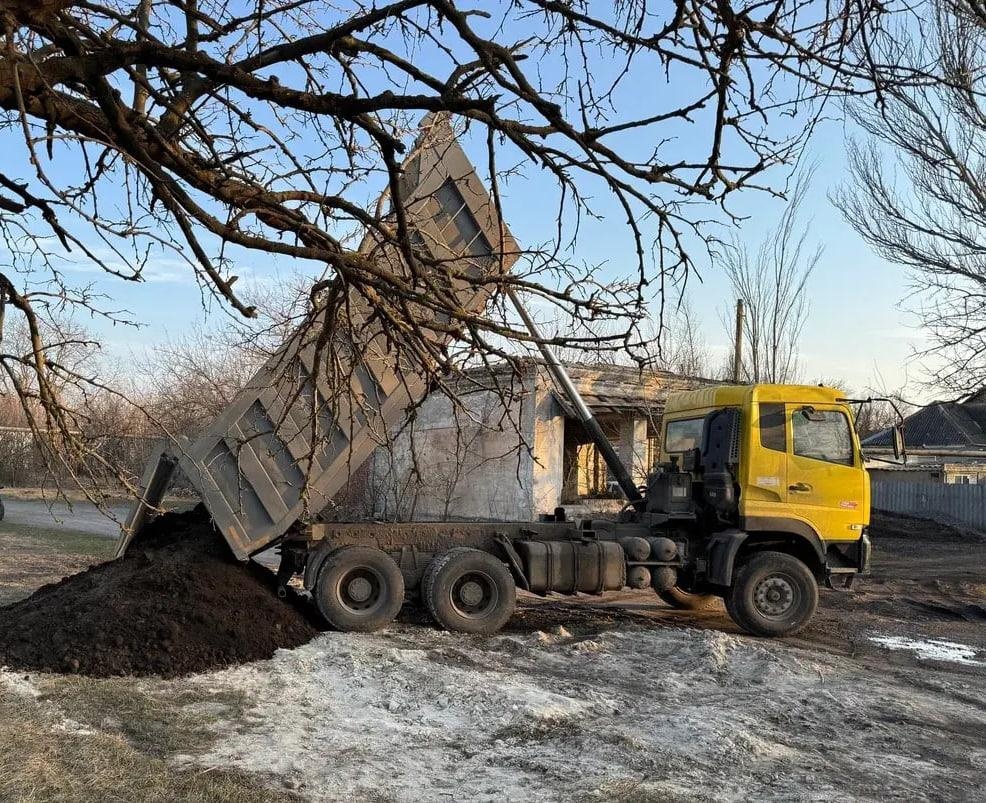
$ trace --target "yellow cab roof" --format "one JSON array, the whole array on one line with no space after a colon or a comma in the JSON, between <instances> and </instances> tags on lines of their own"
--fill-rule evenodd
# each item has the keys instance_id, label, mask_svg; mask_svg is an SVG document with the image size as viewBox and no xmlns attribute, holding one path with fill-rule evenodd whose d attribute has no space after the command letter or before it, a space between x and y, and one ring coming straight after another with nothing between
<instances>
[{"instance_id":1,"label":"yellow cab roof","mask_svg":"<svg viewBox=\"0 0 986 803\"><path fill-rule=\"evenodd\" d=\"M669 395L665 407L665 414L722 407L741 407L757 402L779 402L809 404L831 404L845 397L844 391L822 386L801 385L754 384L752 385L728 385L712 386L690 391L676 392Z\"/></svg>"}]
</instances>

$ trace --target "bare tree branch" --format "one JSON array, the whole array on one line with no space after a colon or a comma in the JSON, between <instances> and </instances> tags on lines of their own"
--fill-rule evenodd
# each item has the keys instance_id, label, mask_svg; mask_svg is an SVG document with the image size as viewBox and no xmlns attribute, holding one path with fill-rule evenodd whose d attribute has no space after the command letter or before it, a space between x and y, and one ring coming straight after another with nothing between
<instances>
[{"instance_id":1,"label":"bare tree branch","mask_svg":"<svg viewBox=\"0 0 986 803\"><path fill-rule=\"evenodd\" d=\"M835 199L849 222L880 255L907 268L912 287L909 299L930 334L931 346L916 356L929 358L929 382L953 393L962 394L980 389L986 381L986 109L983 102L986 85L986 17L980 4L971 0L936 0L921 35L883 36L874 45L906 66L939 62L945 81L930 86L886 86L881 107L852 103L849 107L853 119L868 136L866 141L851 141L849 149L852 183L842 188Z\"/></svg>"},{"instance_id":2,"label":"bare tree branch","mask_svg":"<svg viewBox=\"0 0 986 803\"><path fill-rule=\"evenodd\" d=\"M395 361L420 372L437 388L461 362L517 356L505 342L530 340L496 300L507 283L598 332L589 339L595 350L619 350L640 339L633 331L668 282L683 282L697 260L717 248L712 220L730 216L729 199L743 188L777 192L772 171L793 164L831 95L884 92L894 83L919 84L935 77L921 64L899 68L869 46L877 30L908 7L874 0L739 2L731 0L622 1L614 4L520 0L485 10L443 0L332 3L325 0L264 0L252 5L220 0L0 0L0 136L20 139L28 159L0 182L0 222L8 252L0 257L0 304L23 318L32 334L32 383L8 381L15 391L37 401L66 439L73 439L69 399L52 391L55 369L39 321L46 308L39 276L69 305L98 307L57 269L60 259L82 259L121 279L141 282L151 259L179 259L207 291L245 319L259 314L235 286L237 261L301 260L325 276L311 291L311 321L324 328L314 339L320 355L350 326L385 332ZM468 261L441 259L417 239L408 212L425 200L405 197L403 167L409 135L425 112L448 124L485 155L497 207L505 187L522 172L539 169L555 188L541 205L555 216L555 233L517 255L493 242L494 257L514 270L476 272ZM601 217L604 195L620 215L610 228L629 240L636 260L617 281L599 281L596 268L568 255L582 221ZM464 310L453 289L463 286L488 295L492 302L479 313ZM373 203L381 186L389 189L387 206ZM376 248L356 247L366 232ZM380 255L399 254L401 270Z\"/></svg>"}]
</instances>

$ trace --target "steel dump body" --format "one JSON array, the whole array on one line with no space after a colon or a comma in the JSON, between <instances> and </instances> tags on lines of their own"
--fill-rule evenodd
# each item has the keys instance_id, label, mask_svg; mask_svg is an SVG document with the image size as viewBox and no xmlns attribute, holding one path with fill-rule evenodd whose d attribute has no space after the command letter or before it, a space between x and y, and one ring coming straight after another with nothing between
<instances>
[{"instance_id":1,"label":"steel dump body","mask_svg":"<svg viewBox=\"0 0 986 803\"><path fill-rule=\"evenodd\" d=\"M122 554L152 508L159 506L173 472L179 467L199 492L214 521L235 554L242 561L272 544L296 523L323 510L407 412L427 391L423 370L401 363L391 341L366 301L350 291L345 319L327 323L323 313L311 316L263 366L210 427L196 441L172 440L149 463L142 481L143 501L136 504L125 524L116 554ZM405 162L401 189L409 225L431 255L487 274L507 271L517 258L517 247L498 216L490 197L443 117L423 123L423 132ZM405 262L394 248L367 234L359 252L404 280L413 281ZM490 294L462 280L447 279L466 313L481 314ZM439 347L452 339L437 332L427 335Z\"/></svg>"}]
</instances>

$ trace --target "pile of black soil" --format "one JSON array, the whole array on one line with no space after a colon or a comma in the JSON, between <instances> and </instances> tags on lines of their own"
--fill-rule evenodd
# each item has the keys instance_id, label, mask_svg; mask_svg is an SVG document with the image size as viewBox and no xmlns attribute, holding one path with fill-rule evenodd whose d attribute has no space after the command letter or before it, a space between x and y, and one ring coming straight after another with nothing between
<instances>
[{"instance_id":1,"label":"pile of black soil","mask_svg":"<svg viewBox=\"0 0 986 803\"><path fill-rule=\"evenodd\" d=\"M871 521L868 531L871 539L899 538L914 539L924 542L958 542L983 541L982 534L966 529L927 519L884 511L872 510Z\"/></svg>"},{"instance_id":2,"label":"pile of black soil","mask_svg":"<svg viewBox=\"0 0 986 803\"><path fill-rule=\"evenodd\" d=\"M237 562L201 506L192 512L164 514L149 524L120 560L101 564L38 590L30 597L0 610L0 664L19 669L80 673L92 676L137 675L176 676L269 657L279 648L291 648L307 642L319 631L302 606L277 599L271 573L259 566Z\"/></svg>"}]
</instances>

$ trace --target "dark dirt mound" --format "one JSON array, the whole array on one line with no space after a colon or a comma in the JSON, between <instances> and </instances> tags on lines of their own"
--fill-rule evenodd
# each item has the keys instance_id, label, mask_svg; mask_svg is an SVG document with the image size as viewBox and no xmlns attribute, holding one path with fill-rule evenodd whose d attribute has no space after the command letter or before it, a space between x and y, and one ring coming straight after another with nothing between
<instances>
[{"instance_id":1,"label":"dark dirt mound","mask_svg":"<svg viewBox=\"0 0 986 803\"><path fill-rule=\"evenodd\" d=\"M28 598L0 610L0 664L23 669L80 673L93 676L154 675L169 677L270 657L277 648L299 646L319 632L302 608L276 599L271 574L260 567L235 561L202 507L188 513L161 515L149 525L121 560L105 563L42 588Z\"/></svg>"},{"instance_id":2,"label":"dark dirt mound","mask_svg":"<svg viewBox=\"0 0 986 803\"><path fill-rule=\"evenodd\" d=\"M980 534L969 530L965 530L929 519L919 518L902 514L873 510L871 516L871 521L868 531L871 539L900 538L919 540L923 542L940 542L965 543L983 540Z\"/></svg>"}]
</instances>

